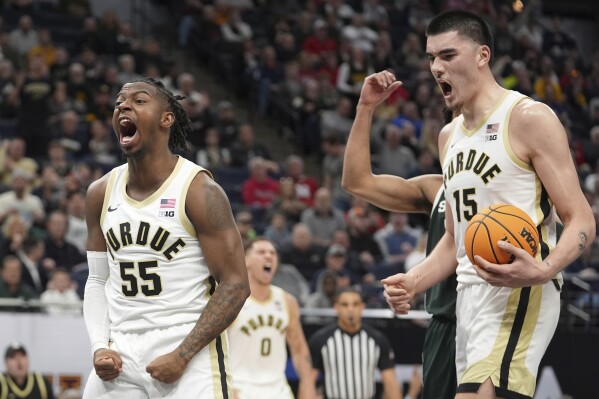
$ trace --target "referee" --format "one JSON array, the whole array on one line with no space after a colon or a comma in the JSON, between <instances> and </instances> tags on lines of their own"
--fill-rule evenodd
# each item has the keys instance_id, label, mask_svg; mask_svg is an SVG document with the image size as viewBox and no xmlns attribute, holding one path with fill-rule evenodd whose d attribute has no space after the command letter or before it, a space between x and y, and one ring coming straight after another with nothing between
<instances>
[{"instance_id":1,"label":"referee","mask_svg":"<svg viewBox=\"0 0 599 399\"><path fill-rule=\"evenodd\" d=\"M383 398L388 399L401 399L401 390L395 375L393 355L389 342L382 333L370 326L362 324L362 312L364 308L364 303L359 292L351 288L345 288L336 297L334 305L338 318L337 323L320 329L313 334L309 343L314 369L314 379L320 371L324 377L324 394L327 399L373 399L376 392L374 374L377 367L380 371L384 390Z\"/></svg>"}]
</instances>

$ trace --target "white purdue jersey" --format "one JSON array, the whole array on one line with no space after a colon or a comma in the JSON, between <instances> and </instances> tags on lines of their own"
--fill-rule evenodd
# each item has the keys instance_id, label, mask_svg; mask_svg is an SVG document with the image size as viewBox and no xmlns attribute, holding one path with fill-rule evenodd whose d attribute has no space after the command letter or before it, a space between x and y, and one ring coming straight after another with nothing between
<instances>
[{"instance_id":1,"label":"white purdue jersey","mask_svg":"<svg viewBox=\"0 0 599 399\"><path fill-rule=\"evenodd\" d=\"M204 169L180 157L171 175L154 194L142 201L137 201L129 197L126 192L128 173L128 164L117 167L110 173L101 216L101 226L107 245L110 273L110 277L106 285L106 292L111 329L122 332L152 328L159 328L197 321L207 302L215 283L208 270L194 229L185 212L185 204L187 191L193 178Z\"/></svg>"},{"instance_id":2,"label":"white purdue jersey","mask_svg":"<svg viewBox=\"0 0 599 399\"><path fill-rule=\"evenodd\" d=\"M278 287L270 285L271 294L268 300L261 302L250 296L245 303L237 318L228 330L233 386L276 384L286 380L285 371L287 359L286 333L289 322L289 314L285 291Z\"/></svg>"},{"instance_id":3,"label":"white purdue jersey","mask_svg":"<svg viewBox=\"0 0 599 399\"><path fill-rule=\"evenodd\" d=\"M554 208L543 185L531 165L524 162L515 155L510 145L508 128L511 111L526 96L514 91L507 91L480 125L470 131L463 126L463 116L457 117L453 124L453 128L445 149L446 153L443 164L443 174L446 199L451 205L458 262L457 277L459 284L475 284L485 282L476 273L467 256L464 246L464 235L469 221L476 213L493 204L504 203L514 205L524 210L532 219L537 226L540 238L538 256L545 258L556 243L556 216Z\"/></svg>"}]
</instances>

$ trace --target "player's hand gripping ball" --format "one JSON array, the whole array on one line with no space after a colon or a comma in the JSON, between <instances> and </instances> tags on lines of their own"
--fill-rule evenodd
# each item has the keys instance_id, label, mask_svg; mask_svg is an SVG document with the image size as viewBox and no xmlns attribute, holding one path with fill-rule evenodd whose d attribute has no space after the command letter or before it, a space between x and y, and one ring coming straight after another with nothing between
<instances>
[{"instance_id":1,"label":"player's hand gripping ball","mask_svg":"<svg viewBox=\"0 0 599 399\"><path fill-rule=\"evenodd\" d=\"M510 264L513 260L513 255L498 247L497 242L501 240L508 242L515 246L525 250L535 258L539 244L539 238L536 226L530 217L522 210L515 206L507 204L496 204L488 207L479 212L470 220L465 233L465 248L469 260L474 264L474 256L477 255L490 262L498 264Z\"/></svg>"}]
</instances>

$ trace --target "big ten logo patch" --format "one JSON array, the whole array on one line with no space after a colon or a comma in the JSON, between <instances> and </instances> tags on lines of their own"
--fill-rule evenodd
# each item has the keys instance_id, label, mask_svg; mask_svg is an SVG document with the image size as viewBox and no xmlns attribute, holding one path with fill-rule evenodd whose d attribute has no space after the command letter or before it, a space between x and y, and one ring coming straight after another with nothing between
<instances>
[{"instance_id":1,"label":"big ten logo patch","mask_svg":"<svg viewBox=\"0 0 599 399\"><path fill-rule=\"evenodd\" d=\"M159 217L166 217L171 218L175 216L175 211L173 210L160 210L158 214Z\"/></svg>"}]
</instances>

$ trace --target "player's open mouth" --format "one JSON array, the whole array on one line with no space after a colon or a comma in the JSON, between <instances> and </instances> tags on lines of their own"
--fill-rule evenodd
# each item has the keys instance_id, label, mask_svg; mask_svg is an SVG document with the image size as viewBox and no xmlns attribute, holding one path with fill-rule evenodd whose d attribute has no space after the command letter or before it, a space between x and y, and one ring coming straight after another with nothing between
<instances>
[{"instance_id":1,"label":"player's open mouth","mask_svg":"<svg viewBox=\"0 0 599 399\"><path fill-rule=\"evenodd\" d=\"M121 144L126 144L130 142L133 138L137 132L137 128L134 122L130 119L126 117L120 117L118 123L119 121L119 128L120 140Z\"/></svg>"},{"instance_id":2,"label":"player's open mouth","mask_svg":"<svg viewBox=\"0 0 599 399\"><path fill-rule=\"evenodd\" d=\"M271 274L272 272L272 266L269 264L267 264L263 266L263 271L267 274Z\"/></svg>"},{"instance_id":3,"label":"player's open mouth","mask_svg":"<svg viewBox=\"0 0 599 399\"><path fill-rule=\"evenodd\" d=\"M448 83L444 81L439 80L438 83L440 88L441 88L443 96L446 98L450 96L452 94L453 90L452 86Z\"/></svg>"}]
</instances>

